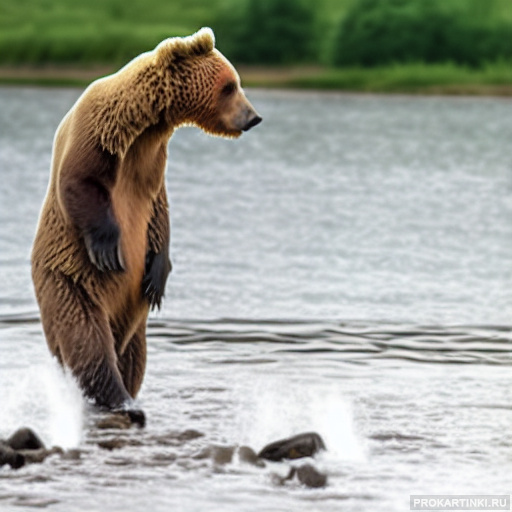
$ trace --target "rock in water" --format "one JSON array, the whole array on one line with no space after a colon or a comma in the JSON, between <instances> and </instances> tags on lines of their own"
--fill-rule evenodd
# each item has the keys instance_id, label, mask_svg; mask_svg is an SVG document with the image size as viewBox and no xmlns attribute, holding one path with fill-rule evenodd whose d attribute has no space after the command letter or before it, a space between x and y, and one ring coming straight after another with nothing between
<instances>
[{"instance_id":1,"label":"rock in water","mask_svg":"<svg viewBox=\"0 0 512 512\"><path fill-rule=\"evenodd\" d=\"M228 446L212 445L203 449L193 457L196 459L211 459L214 463L216 465L220 466L228 464L232 462L235 451L235 446Z\"/></svg>"},{"instance_id":2,"label":"rock in water","mask_svg":"<svg viewBox=\"0 0 512 512\"><path fill-rule=\"evenodd\" d=\"M259 452L258 457L272 461L281 461L284 459L296 459L304 457L311 457L323 449L326 449L322 438L316 433L304 433L289 438L277 441L267 445Z\"/></svg>"},{"instance_id":3,"label":"rock in water","mask_svg":"<svg viewBox=\"0 0 512 512\"><path fill-rule=\"evenodd\" d=\"M100 448L112 451L113 450L122 448L128 444L128 440L127 439L119 438L112 438L114 439L109 439L97 442Z\"/></svg>"},{"instance_id":4,"label":"rock in water","mask_svg":"<svg viewBox=\"0 0 512 512\"><path fill-rule=\"evenodd\" d=\"M21 450L36 450L45 449L45 445L35 432L30 429L25 427L19 429L7 439L6 444L16 451Z\"/></svg>"},{"instance_id":5,"label":"rock in water","mask_svg":"<svg viewBox=\"0 0 512 512\"><path fill-rule=\"evenodd\" d=\"M132 426L132 422L129 416L125 414L113 413L101 418L97 421L96 426L99 429L109 429L124 430L128 429Z\"/></svg>"},{"instance_id":6,"label":"rock in water","mask_svg":"<svg viewBox=\"0 0 512 512\"><path fill-rule=\"evenodd\" d=\"M233 459L234 451L235 453L235 448L230 446L211 446L211 455L213 462L217 465L225 465L231 463Z\"/></svg>"},{"instance_id":7,"label":"rock in water","mask_svg":"<svg viewBox=\"0 0 512 512\"><path fill-rule=\"evenodd\" d=\"M50 449L41 448L37 449L20 450L18 453L22 455L25 459L26 463L42 463L48 457L55 454L59 454L61 455L65 452L59 447L54 447Z\"/></svg>"},{"instance_id":8,"label":"rock in water","mask_svg":"<svg viewBox=\"0 0 512 512\"><path fill-rule=\"evenodd\" d=\"M239 461L255 466L260 467L265 467L265 463L261 460L253 449L247 446L240 446L238 450Z\"/></svg>"},{"instance_id":9,"label":"rock in water","mask_svg":"<svg viewBox=\"0 0 512 512\"><path fill-rule=\"evenodd\" d=\"M318 488L325 487L327 483L327 475L321 473L313 466L309 464L306 464L297 468L297 475L299 482L307 487L314 488Z\"/></svg>"},{"instance_id":10,"label":"rock in water","mask_svg":"<svg viewBox=\"0 0 512 512\"><path fill-rule=\"evenodd\" d=\"M12 469L18 469L26 464L25 457L14 450L6 444L0 441L0 467L7 463Z\"/></svg>"},{"instance_id":11,"label":"rock in water","mask_svg":"<svg viewBox=\"0 0 512 512\"><path fill-rule=\"evenodd\" d=\"M327 483L327 475L319 472L315 467L310 464L305 464L298 467L292 467L286 477L282 477L276 474L273 474L273 481L275 485L285 485L288 481L292 481L297 476L299 482L303 485L310 488L318 488L325 487Z\"/></svg>"}]
</instances>

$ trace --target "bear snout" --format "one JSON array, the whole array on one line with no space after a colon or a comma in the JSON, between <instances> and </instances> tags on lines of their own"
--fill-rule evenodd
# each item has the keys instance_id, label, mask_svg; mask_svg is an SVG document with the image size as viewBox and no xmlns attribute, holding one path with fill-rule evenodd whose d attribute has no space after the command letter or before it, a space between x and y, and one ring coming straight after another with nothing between
<instances>
[{"instance_id":1,"label":"bear snout","mask_svg":"<svg viewBox=\"0 0 512 512\"><path fill-rule=\"evenodd\" d=\"M262 119L258 114L254 114L247 122L243 128L242 129L243 131L247 131L249 130L253 127L259 124L262 120Z\"/></svg>"}]
</instances>

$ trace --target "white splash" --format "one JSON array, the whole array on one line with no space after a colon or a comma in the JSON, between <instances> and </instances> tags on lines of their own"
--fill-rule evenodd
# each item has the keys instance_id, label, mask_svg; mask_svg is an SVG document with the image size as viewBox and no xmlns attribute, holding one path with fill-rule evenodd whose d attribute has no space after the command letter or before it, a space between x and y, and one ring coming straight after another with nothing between
<instances>
[{"instance_id":1,"label":"white splash","mask_svg":"<svg viewBox=\"0 0 512 512\"><path fill-rule=\"evenodd\" d=\"M83 417L83 406L84 404L81 392L76 381L69 372L64 373L59 366L57 369L54 364L53 368L48 368L43 376L46 392L49 417L48 416L49 431L52 444L58 445L64 448L71 448L79 445L82 437Z\"/></svg>"},{"instance_id":2,"label":"white splash","mask_svg":"<svg viewBox=\"0 0 512 512\"><path fill-rule=\"evenodd\" d=\"M339 390L310 382L296 383L286 382L284 378L274 378L267 376L249 387L242 386L239 411L240 424L238 433L241 444L247 444L257 450L271 442L304 432L316 432L324 439L327 449L324 457L327 462L337 463L342 462L363 462L367 459L362 439L356 433L351 403Z\"/></svg>"},{"instance_id":3,"label":"white splash","mask_svg":"<svg viewBox=\"0 0 512 512\"><path fill-rule=\"evenodd\" d=\"M66 449L78 446L82 440L83 412L83 399L75 380L69 374L64 373L55 360L47 363L11 372L9 382L2 383L8 388L4 390L6 399L3 405L1 430L0 437L7 437L20 427L30 427L40 436L47 446L59 446Z\"/></svg>"}]
</instances>

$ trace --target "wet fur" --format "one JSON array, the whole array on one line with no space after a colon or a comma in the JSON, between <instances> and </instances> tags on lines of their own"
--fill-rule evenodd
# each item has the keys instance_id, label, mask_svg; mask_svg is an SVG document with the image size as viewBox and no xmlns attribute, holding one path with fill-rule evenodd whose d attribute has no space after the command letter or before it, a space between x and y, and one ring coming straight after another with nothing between
<instances>
[{"instance_id":1,"label":"wet fur","mask_svg":"<svg viewBox=\"0 0 512 512\"><path fill-rule=\"evenodd\" d=\"M146 366L146 322L149 308L160 307L170 266L168 253L170 233L168 207L164 178L167 156L167 143L175 129L184 124L194 124L208 132L224 136L238 136L240 131L229 128L221 118L230 107L230 101L220 96L219 89L227 79L239 82L238 76L227 60L214 49L213 35L209 29L203 29L193 37L165 40L153 51L141 55L115 74L97 81L90 85L62 121L55 136L50 184L40 217L32 255L32 274L43 326L49 348L62 364L70 368L86 394L100 405L112 409L128 406L140 389Z\"/></svg>"}]
</instances>

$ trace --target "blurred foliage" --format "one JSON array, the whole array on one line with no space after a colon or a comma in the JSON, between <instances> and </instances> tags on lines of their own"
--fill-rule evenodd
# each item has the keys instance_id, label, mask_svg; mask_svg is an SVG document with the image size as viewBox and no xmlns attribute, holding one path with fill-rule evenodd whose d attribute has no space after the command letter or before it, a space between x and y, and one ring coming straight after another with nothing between
<instances>
[{"instance_id":1,"label":"blurred foliage","mask_svg":"<svg viewBox=\"0 0 512 512\"><path fill-rule=\"evenodd\" d=\"M71 0L0 0L0 64L12 64L123 63L144 51L151 49L163 39L172 35L181 36L190 34L212 19L210 4L207 0L133 0L88 0L84 3Z\"/></svg>"},{"instance_id":2,"label":"blurred foliage","mask_svg":"<svg viewBox=\"0 0 512 512\"><path fill-rule=\"evenodd\" d=\"M360 0L353 4L339 26L333 49L332 62L338 66L377 66L382 64L416 62L432 63L453 62L465 65L480 66L487 62L512 58L512 21L500 19L494 15L502 3L498 0L467 0L464 7L455 0L448 2L441 0Z\"/></svg>"},{"instance_id":3,"label":"blurred foliage","mask_svg":"<svg viewBox=\"0 0 512 512\"><path fill-rule=\"evenodd\" d=\"M282 64L299 63L312 60L314 56L313 41L314 12L309 3L299 0L242 0L220 12L214 24L219 38L222 42L224 50L235 63L256 64L262 63L271 64Z\"/></svg>"},{"instance_id":4,"label":"blurred foliage","mask_svg":"<svg viewBox=\"0 0 512 512\"><path fill-rule=\"evenodd\" d=\"M149 50L165 37L188 35L202 26L211 26L216 33L219 49L237 63L282 65L308 63L343 66L376 66L388 63L411 62L437 63L450 62L473 66L512 58L512 0L315 0L187 0L89 0L85 2L70 0L0 0L0 64L121 64L140 53Z\"/></svg>"}]
</instances>

